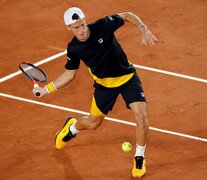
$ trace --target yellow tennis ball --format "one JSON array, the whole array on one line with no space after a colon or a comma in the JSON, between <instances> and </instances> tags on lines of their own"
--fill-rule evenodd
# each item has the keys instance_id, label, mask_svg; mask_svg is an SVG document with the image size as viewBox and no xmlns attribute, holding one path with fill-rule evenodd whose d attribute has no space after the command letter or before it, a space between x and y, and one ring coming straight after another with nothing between
<instances>
[{"instance_id":1,"label":"yellow tennis ball","mask_svg":"<svg viewBox=\"0 0 207 180\"><path fill-rule=\"evenodd\" d=\"M128 152L131 151L132 147L131 143L127 142L124 142L122 145L122 149L124 152Z\"/></svg>"}]
</instances>

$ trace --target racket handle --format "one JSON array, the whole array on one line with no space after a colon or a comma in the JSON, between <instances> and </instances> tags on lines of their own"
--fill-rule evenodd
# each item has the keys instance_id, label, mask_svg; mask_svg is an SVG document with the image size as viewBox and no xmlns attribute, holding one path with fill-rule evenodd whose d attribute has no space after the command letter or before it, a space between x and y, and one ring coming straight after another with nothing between
<instances>
[{"instance_id":1,"label":"racket handle","mask_svg":"<svg viewBox=\"0 0 207 180\"><path fill-rule=\"evenodd\" d=\"M40 92L36 92L35 94L36 96L40 96Z\"/></svg>"},{"instance_id":2,"label":"racket handle","mask_svg":"<svg viewBox=\"0 0 207 180\"><path fill-rule=\"evenodd\" d=\"M35 92L36 97L37 96L40 96L41 95L40 92ZM34 84L34 88L39 87L38 84Z\"/></svg>"}]
</instances>

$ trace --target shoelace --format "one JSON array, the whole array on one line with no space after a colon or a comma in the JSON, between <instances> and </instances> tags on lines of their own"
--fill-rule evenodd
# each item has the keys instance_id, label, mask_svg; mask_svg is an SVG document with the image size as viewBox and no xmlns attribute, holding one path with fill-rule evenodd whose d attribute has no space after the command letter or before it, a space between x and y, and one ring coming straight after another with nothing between
<instances>
[{"instance_id":1,"label":"shoelace","mask_svg":"<svg viewBox=\"0 0 207 180\"><path fill-rule=\"evenodd\" d=\"M136 156L135 158L136 168L138 169L142 169L143 161L145 159L141 156Z\"/></svg>"}]
</instances>

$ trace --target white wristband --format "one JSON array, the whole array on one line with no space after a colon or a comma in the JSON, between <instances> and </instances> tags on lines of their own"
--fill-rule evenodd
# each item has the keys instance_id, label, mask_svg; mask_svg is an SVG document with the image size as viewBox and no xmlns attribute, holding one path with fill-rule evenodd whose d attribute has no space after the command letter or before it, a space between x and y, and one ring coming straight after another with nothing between
<instances>
[{"instance_id":1,"label":"white wristband","mask_svg":"<svg viewBox=\"0 0 207 180\"><path fill-rule=\"evenodd\" d=\"M51 82L55 90L58 90L54 84L55 83Z\"/></svg>"},{"instance_id":2,"label":"white wristband","mask_svg":"<svg viewBox=\"0 0 207 180\"><path fill-rule=\"evenodd\" d=\"M45 88L48 94L50 94L50 91L48 89L46 85Z\"/></svg>"}]
</instances>

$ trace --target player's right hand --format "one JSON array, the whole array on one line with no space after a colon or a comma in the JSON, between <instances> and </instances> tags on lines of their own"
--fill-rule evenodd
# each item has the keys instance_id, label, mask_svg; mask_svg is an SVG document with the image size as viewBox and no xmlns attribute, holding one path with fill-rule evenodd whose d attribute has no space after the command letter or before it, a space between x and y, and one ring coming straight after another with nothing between
<instances>
[{"instance_id":1,"label":"player's right hand","mask_svg":"<svg viewBox=\"0 0 207 180\"><path fill-rule=\"evenodd\" d=\"M48 93L45 86L43 87L34 87L33 89L33 93L35 96L40 98L41 97L47 94L48 94ZM40 94L40 96L37 96L36 93L39 92Z\"/></svg>"}]
</instances>

